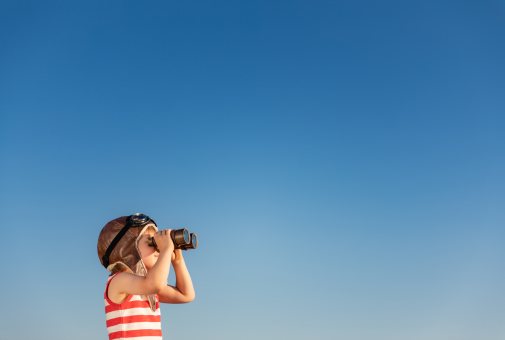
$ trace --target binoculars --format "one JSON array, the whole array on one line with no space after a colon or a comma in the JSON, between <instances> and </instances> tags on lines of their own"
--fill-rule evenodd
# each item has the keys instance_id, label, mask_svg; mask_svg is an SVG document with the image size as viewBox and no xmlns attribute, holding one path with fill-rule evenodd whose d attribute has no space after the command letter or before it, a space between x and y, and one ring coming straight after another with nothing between
<instances>
[{"instance_id":1,"label":"binoculars","mask_svg":"<svg viewBox=\"0 0 505 340\"><path fill-rule=\"evenodd\" d=\"M196 233L189 233L188 229L184 228L185 229L176 229L171 231L170 235L172 240L174 244L174 249L179 249L183 250L196 249L198 245L198 239ZM150 237L148 241L149 246L153 246L159 253L159 250L155 241L154 237Z\"/></svg>"}]
</instances>

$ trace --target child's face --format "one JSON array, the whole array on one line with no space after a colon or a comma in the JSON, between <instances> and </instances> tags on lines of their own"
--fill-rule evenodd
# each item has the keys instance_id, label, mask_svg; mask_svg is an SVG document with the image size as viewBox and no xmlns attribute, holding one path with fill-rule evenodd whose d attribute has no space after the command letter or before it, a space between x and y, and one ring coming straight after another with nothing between
<instances>
[{"instance_id":1,"label":"child's face","mask_svg":"<svg viewBox=\"0 0 505 340\"><path fill-rule=\"evenodd\" d=\"M144 232L138 242L138 248L145 266L148 271L153 267L156 262L158 258L159 254L154 247L148 245L148 239L154 236L155 232L152 228L147 228Z\"/></svg>"}]
</instances>

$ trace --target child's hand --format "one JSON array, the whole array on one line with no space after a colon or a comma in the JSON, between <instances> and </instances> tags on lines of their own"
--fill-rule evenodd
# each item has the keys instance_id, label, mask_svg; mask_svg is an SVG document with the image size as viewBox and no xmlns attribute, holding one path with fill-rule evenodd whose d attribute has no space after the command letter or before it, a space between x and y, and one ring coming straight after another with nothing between
<instances>
[{"instance_id":1,"label":"child's hand","mask_svg":"<svg viewBox=\"0 0 505 340\"><path fill-rule=\"evenodd\" d=\"M166 250L167 251L172 252L174 248L174 245L171 236L171 229L165 229L167 230L162 230L157 232L154 236L154 238L159 249L160 253Z\"/></svg>"},{"instance_id":2,"label":"child's hand","mask_svg":"<svg viewBox=\"0 0 505 340\"><path fill-rule=\"evenodd\" d=\"M173 264L179 264L180 261L183 260L182 254L182 250L180 249L175 249L172 254L172 256L171 260Z\"/></svg>"}]
</instances>

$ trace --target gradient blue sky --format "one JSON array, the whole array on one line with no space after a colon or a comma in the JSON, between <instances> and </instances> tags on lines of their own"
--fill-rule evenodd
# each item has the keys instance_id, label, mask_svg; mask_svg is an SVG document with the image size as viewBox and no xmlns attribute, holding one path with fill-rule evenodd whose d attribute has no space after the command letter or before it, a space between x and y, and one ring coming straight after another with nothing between
<instances>
[{"instance_id":1,"label":"gradient blue sky","mask_svg":"<svg viewBox=\"0 0 505 340\"><path fill-rule=\"evenodd\" d=\"M108 276L96 255L96 241L103 224L118 216L141 212L152 216L162 228L187 228L199 234L200 248L184 253L198 296L189 305L163 305L162 326L166 340L186 336L193 339L492 340L505 338L505 175L505 1L357 1L353 2L321 1L0 1L0 208L3 221L0 327L0 340L51 339L107 339L102 293Z\"/></svg>"}]
</instances>

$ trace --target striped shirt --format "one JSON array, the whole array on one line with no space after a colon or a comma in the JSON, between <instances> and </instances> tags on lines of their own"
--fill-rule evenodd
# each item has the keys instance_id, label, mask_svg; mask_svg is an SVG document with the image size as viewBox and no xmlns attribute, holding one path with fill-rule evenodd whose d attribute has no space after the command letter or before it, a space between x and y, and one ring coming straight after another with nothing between
<instances>
[{"instance_id":1,"label":"striped shirt","mask_svg":"<svg viewBox=\"0 0 505 340\"><path fill-rule=\"evenodd\" d=\"M110 340L117 339L140 340L161 340L162 336L160 314L158 294L156 296L156 311L152 313L147 296L133 295L129 295L125 301L120 304L112 302L108 297L108 288L111 281L118 273L108 278L104 297L107 328Z\"/></svg>"}]
</instances>

